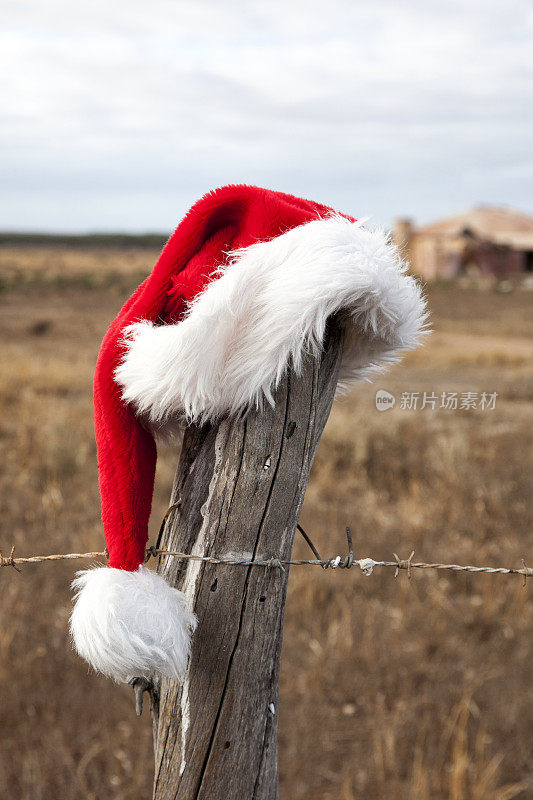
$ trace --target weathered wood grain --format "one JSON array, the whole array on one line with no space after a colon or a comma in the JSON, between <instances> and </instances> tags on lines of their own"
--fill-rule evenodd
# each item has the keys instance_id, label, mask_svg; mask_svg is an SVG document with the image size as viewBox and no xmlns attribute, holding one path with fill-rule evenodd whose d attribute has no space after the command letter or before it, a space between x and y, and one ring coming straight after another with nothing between
<instances>
[{"instance_id":1,"label":"weathered wood grain","mask_svg":"<svg viewBox=\"0 0 533 800\"><path fill-rule=\"evenodd\" d=\"M154 800L274 800L278 797L277 762L278 681L282 639L282 629L288 569L216 565L165 558L157 568L171 584L183 590L192 599L199 622L194 638L188 677L183 685L164 679L156 688L157 701L153 705L155 765ZM334 397L342 345L340 327L331 323L323 356L318 360L308 357L300 376L290 370L275 393L275 408L268 407L238 420L224 420L217 425L193 426L186 429L171 502L182 501L168 524L161 544L170 550L220 556L289 558L296 526L314 454Z\"/></svg>"}]
</instances>

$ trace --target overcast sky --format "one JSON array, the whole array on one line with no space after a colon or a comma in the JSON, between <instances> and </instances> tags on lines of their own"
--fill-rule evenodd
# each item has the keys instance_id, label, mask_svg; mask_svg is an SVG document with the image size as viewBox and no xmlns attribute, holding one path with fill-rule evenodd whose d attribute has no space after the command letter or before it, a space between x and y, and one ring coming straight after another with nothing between
<instances>
[{"instance_id":1,"label":"overcast sky","mask_svg":"<svg viewBox=\"0 0 533 800\"><path fill-rule=\"evenodd\" d=\"M103 230L170 231L188 207L208 190L224 183L253 183L308 197L388 225L396 215L410 215L423 222L480 202L512 205L533 213L533 5L530 0L406 0L341 1L241 0L93 0L86 2L67 0L4 0L0 19L1 147L0 229L71 231Z\"/></svg>"}]
</instances>

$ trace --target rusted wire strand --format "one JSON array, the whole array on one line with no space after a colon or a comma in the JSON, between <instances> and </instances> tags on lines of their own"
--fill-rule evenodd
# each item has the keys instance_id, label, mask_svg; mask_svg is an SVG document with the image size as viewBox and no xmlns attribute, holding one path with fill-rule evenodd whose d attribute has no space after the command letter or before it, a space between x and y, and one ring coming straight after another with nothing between
<instances>
[{"instance_id":1,"label":"rusted wire strand","mask_svg":"<svg viewBox=\"0 0 533 800\"><path fill-rule=\"evenodd\" d=\"M178 501L169 507L162 520L157 539L157 545L147 547L145 553L145 564L151 557L158 558L172 557L183 560L192 560L217 565L246 566L258 566L268 568L277 568L283 570L285 566L319 566L323 569L348 569L357 565L365 575L371 575L375 567L394 568L396 578L401 570L406 570L409 580L413 569L429 569L465 572L473 574L483 573L488 574L522 575L524 587L528 577L533 577L533 569L528 567L522 558L522 568L486 567L439 563L413 562L414 549L406 560L393 553L394 561L378 560L369 557L360 559L354 557L352 533L350 527L346 527L346 532L348 555L323 559L309 536L300 524L296 526L316 558L309 560L281 560L275 557L248 559L239 559L234 556L203 556L168 550L159 546L169 517L176 510L180 508L182 502ZM77 559L95 559L108 557L107 550L95 552L61 554L25 557L14 557L15 548L13 545L9 556L4 557L0 549L0 567L11 566L19 572L18 564Z\"/></svg>"},{"instance_id":2,"label":"rusted wire strand","mask_svg":"<svg viewBox=\"0 0 533 800\"><path fill-rule=\"evenodd\" d=\"M477 574L488 574L521 575L525 586L527 578L533 577L533 568L528 568L524 560L522 569L513 568L447 564L438 562L429 563L413 561L414 551L407 560L401 559L394 553L395 559L390 561L367 558L355 559L351 550L347 556L338 556L325 559L316 558L311 560L296 559L282 560L275 557L237 560L234 556L203 556L174 551L169 551L163 548L149 547L146 552L146 560L152 557L170 557L186 560L194 560L216 565L247 566L256 566L268 568L282 568L286 566L318 566L324 569L348 569L356 565L367 575L371 575L375 567L394 568L396 577L400 570L406 570L409 578L413 569L423 569L444 570ZM47 555L24 557L14 557L14 546L9 556L5 557L0 553L0 567L11 566L19 571L18 566L24 564L66 560L107 558L107 551Z\"/></svg>"}]
</instances>

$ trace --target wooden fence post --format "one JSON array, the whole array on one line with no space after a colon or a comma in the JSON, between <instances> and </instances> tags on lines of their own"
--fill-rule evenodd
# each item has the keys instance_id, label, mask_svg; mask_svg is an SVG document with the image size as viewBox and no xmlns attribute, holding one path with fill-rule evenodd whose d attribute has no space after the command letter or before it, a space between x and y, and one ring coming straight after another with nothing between
<instances>
[{"instance_id":1,"label":"wooden fence post","mask_svg":"<svg viewBox=\"0 0 533 800\"><path fill-rule=\"evenodd\" d=\"M193 601L198 620L188 674L183 685L163 678L155 688L152 712L155 756L154 800L274 800L278 797L277 752L278 682L288 568L215 565L171 558L163 558L158 568L170 584L182 589ZM307 358L300 376L290 370L275 393L275 408L266 407L239 420L224 420L217 425L191 426L186 430L172 495L172 503L181 503L167 524L160 546L183 552L250 559L257 557L289 559L295 530L313 458L334 397L342 347L341 327L332 321L321 359Z\"/></svg>"}]
</instances>

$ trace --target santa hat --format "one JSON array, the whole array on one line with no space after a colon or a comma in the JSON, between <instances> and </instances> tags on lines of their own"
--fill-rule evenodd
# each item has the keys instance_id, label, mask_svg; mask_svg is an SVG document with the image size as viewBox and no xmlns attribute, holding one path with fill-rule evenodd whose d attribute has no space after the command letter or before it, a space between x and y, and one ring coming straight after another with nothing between
<instances>
[{"instance_id":1,"label":"santa hat","mask_svg":"<svg viewBox=\"0 0 533 800\"><path fill-rule=\"evenodd\" d=\"M101 347L94 379L95 424L103 525L110 565L81 572L73 584L78 593L70 625L77 651L96 669L118 680L161 673L177 679L186 667L195 618L184 595L143 566L156 465L156 448L152 431L183 421L215 420L272 401L272 393L290 363L297 371L306 352L320 352L328 317L341 310L346 330L339 384L368 378L399 357L399 351L415 348L426 321L425 304L416 280L406 274L406 265L383 230L370 231L351 218L322 205L277 192L246 186L226 186L203 197L187 214L166 245L150 276L138 287L109 328Z\"/></svg>"}]
</instances>

